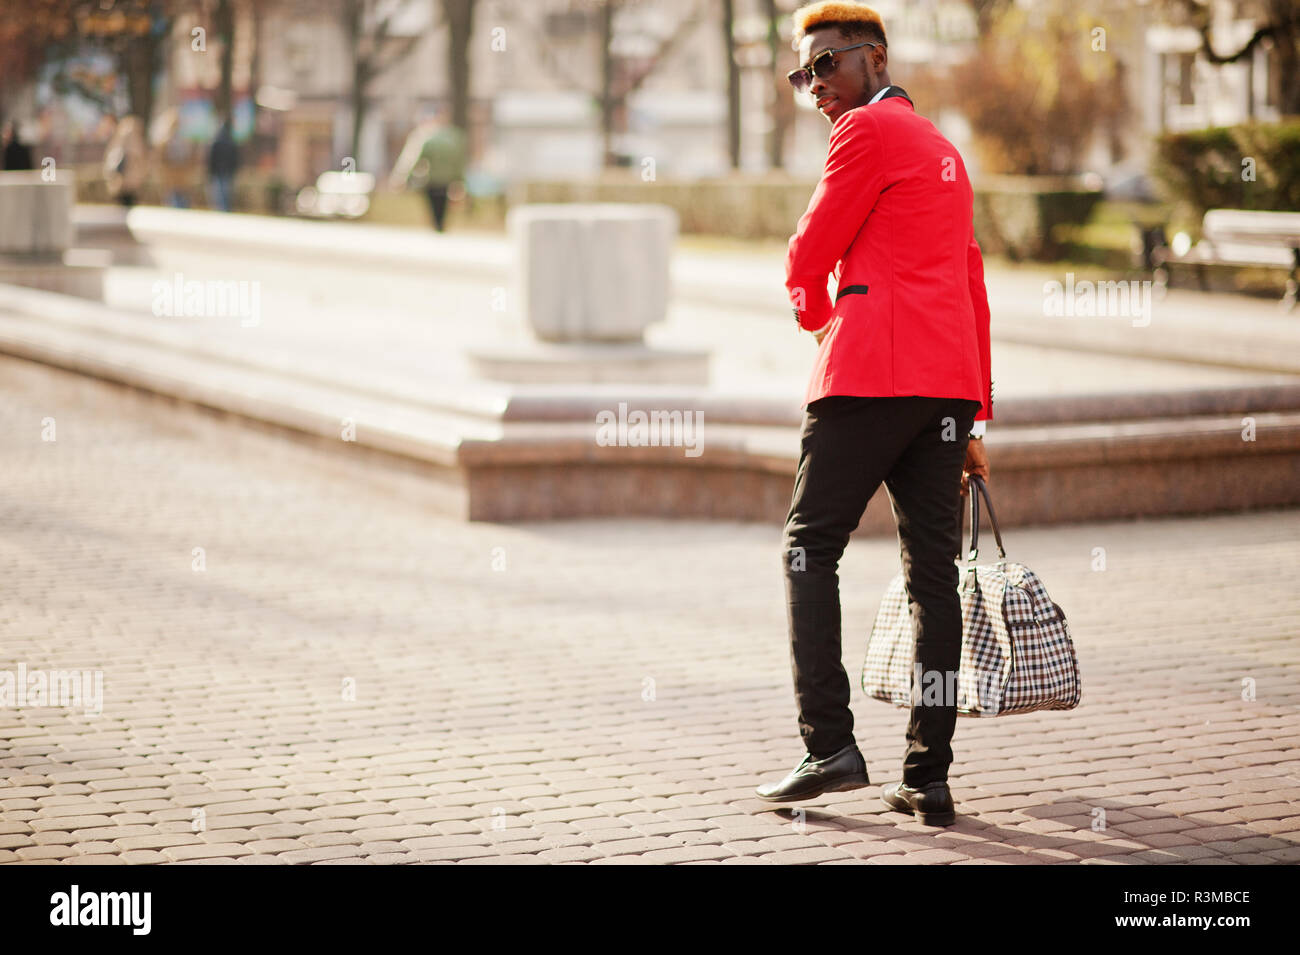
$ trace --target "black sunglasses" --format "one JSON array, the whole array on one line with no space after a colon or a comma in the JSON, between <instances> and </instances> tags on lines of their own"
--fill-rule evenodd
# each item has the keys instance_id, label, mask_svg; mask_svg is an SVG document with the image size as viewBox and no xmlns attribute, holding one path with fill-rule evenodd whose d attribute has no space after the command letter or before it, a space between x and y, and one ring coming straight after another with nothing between
<instances>
[{"instance_id":1,"label":"black sunglasses","mask_svg":"<svg viewBox=\"0 0 1300 955\"><path fill-rule=\"evenodd\" d=\"M801 93L809 89L812 83L814 75L819 78L825 79L833 74L838 64L835 58L835 54L852 50L865 46L875 47L882 44L871 42L864 42L837 49L826 49L813 58L809 67L804 67L794 70L787 74L787 78L794 89Z\"/></svg>"}]
</instances>

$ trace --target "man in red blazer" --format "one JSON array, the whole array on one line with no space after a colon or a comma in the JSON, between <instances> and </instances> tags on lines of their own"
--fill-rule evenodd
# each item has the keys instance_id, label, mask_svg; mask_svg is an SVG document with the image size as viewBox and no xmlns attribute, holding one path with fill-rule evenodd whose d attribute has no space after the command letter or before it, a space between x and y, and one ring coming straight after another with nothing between
<instances>
[{"instance_id":1,"label":"man in red blazer","mask_svg":"<svg viewBox=\"0 0 1300 955\"><path fill-rule=\"evenodd\" d=\"M973 236L973 191L959 152L888 78L884 27L877 12L857 3L814 3L793 14L801 67L790 74L791 84L808 95L833 126L824 172L788 246L786 283L799 327L813 333L820 345L806 395L800 461L782 543L798 725L808 754L783 781L758 787L760 799L787 802L869 785L865 761L854 740L849 681L841 660L841 623L837 568L844 548L878 486L886 484L898 527L903 571L916 635L916 661L924 672L954 673L959 667L962 626L955 557L961 555L961 510L968 474L989 475L980 436L992 410L989 316L980 250ZM950 825L956 817L947 781L956 704L912 707L901 782L883 789L885 803L928 824ZM828 275L835 283L834 301L828 292Z\"/></svg>"}]
</instances>

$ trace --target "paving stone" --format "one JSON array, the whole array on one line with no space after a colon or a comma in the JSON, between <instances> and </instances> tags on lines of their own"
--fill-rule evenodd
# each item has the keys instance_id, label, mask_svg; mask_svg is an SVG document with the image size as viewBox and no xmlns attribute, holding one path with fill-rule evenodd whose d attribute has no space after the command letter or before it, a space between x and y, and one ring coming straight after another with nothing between
<instances>
[{"instance_id":1,"label":"paving stone","mask_svg":"<svg viewBox=\"0 0 1300 955\"><path fill-rule=\"evenodd\" d=\"M244 845L228 843L218 843L168 847L162 850L168 858L178 862L223 857L236 858L242 855L251 854L253 850Z\"/></svg>"},{"instance_id":2,"label":"paving stone","mask_svg":"<svg viewBox=\"0 0 1300 955\"><path fill-rule=\"evenodd\" d=\"M817 864L830 861L843 860L853 860L855 857L839 849L827 846L796 849L787 849L763 855L759 858L775 864L784 865L794 865Z\"/></svg>"},{"instance_id":3,"label":"paving stone","mask_svg":"<svg viewBox=\"0 0 1300 955\"><path fill-rule=\"evenodd\" d=\"M422 862L439 861L456 861L476 857L495 855L500 854L493 848L484 846L465 845L443 848L429 848L412 850L412 854Z\"/></svg>"},{"instance_id":4,"label":"paving stone","mask_svg":"<svg viewBox=\"0 0 1300 955\"><path fill-rule=\"evenodd\" d=\"M1085 670L1087 710L1027 715L1011 735L998 721L959 721L952 778L959 825L937 832L880 805L878 787L810 802L801 821L754 798L753 785L787 771L800 747L793 725L781 589L770 586L771 527L683 520L604 520L505 525L444 519L429 474L351 456L29 364L0 359L0 423L9 435L0 489L7 506L0 567L15 584L0 607L0 641L12 657L70 667L89 640L111 665L119 697L111 726L17 709L0 781L0 863L255 864L1293 864L1300 861L1300 700L1284 656L1300 607L1295 510L1016 529L1017 543L1069 613ZM842 562L845 620L865 620L898 564L896 539L855 539ZM1234 651L1267 691L1249 704L1224 691L1222 646L1221 577L1228 572L1247 590L1234 605ZM894 768L903 742L896 709L854 699L855 718L871 765ZM1081 572L1079 560L1101 544L1124 560L1124 575ZM30 423L57 414L59 442L39 442ZM712 604L688 598L701 583L735 598ZM858 666L862 634L846 641L846 666ZM342 676L356 677L357 700L339 700ZM656 679L656 703L640 699L644 676ZM198 807L206 810L205 832L191 830ZM1106 829L1093 831L1095 808L1105 808ZM199 545L208 568L190 568ZM497 546L508 569L492 569Z\"/></svg>"}]
</instances>

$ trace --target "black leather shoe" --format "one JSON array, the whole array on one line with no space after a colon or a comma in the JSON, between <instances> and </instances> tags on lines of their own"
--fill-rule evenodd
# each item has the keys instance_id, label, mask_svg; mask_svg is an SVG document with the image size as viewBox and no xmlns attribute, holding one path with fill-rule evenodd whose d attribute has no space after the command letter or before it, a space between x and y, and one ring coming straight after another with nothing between
<instances>
[{"instance_id":1,"label":"black leather shoe","mask_svg":"<svg viewBox=\"0 0 1300 955\"><path fill-rule=\"evenodd\" d=\"M948 784L944 781L936 781L915 789L900 783L885 786L882 791L882 799L891 809L912 814L924 825L945 826L955 824L954 804Z\"/></svg>"},{"instance_id":2,"label":"black leather shoe","mask_svg":"<svg viewBox=\"0 0 1300 955\"><path fill-rule=\"evenodd\" d=\"M864 758L855 744L850 744L831 756L821 760L817 760L809 753L792 772L779 783L760 785L756 790L758 797L768 802L788 802L813 798L828 792L846 791L862 788L870 784Z\"/></svg>"}]
</instances>

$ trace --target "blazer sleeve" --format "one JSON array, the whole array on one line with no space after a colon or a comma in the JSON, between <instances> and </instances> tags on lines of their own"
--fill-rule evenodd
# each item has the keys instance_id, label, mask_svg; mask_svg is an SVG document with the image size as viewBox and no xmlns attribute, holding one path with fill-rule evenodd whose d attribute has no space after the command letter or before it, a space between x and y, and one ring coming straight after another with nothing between
<instances>
[{"instance_id":1,"label":"blazer sleeve","mask_svg":"<svg viewBox=\"0 0 1300 955\"><path fill-rule=\"evenodd\" d=\"M973 233L968 248L968 279L975 320L981 370L983 377L983 404L974 421L992 420L992 392L990 334L990 316L981 251Z\"/></svg>"},{"instance_id":2,"label":"blazer sleeve","mask_svg":"<svg viewBox=\"0 0 1300 955\"><path fill-rule=\"evenodd\" d=\"M833 128L823 174L789 242L786 263L786 286L800 325L810 331L819 330L830 321L833 306L827 291L828 276L845 254L870 213L883 189L884 175L878 131L867 109L859 108L847 112Z\"/></svg>"}]
</instances>

